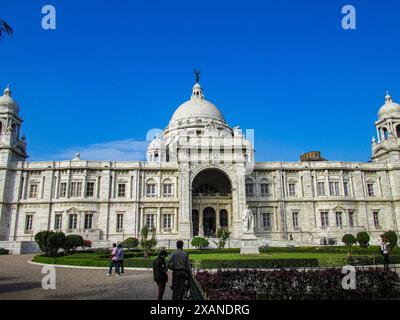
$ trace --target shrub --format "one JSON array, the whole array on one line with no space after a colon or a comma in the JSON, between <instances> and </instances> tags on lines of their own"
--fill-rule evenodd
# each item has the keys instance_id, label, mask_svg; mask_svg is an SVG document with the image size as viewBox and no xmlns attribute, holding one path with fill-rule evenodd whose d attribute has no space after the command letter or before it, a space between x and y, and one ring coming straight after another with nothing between
<instances>
[{"instance_id":1,"label":"shrub","mask_svg":"<svg viewBox=\"0 0 400 320\"><path fill-rule=\"evenodd\" d=\"M390 231L386 231L382 236L385 238L386 238L389 243L388 247L391 252L394 248L396 248L398 242L398 238L397 234L393 231L389 230Z\"/></svg>"},{"instance_id":2,"label":"shrub","mask_svg":"<svg viewBox=\"0 0 400 320\"><path fill-rule=\"evenodd\" d=\"M370 238L369 234L367 232L363 231L357 234L356 239L360 246L360 247L365 248L367 248L369 244Z\"/></svg>"},{"instance_id":3,"label":"shrub","mask_svg":"<svg viewBox=\"0 0 400 320\"><path fill-rule=\"evenodd\" d=\"M139 241L138 239L133 237L130 237L126 239L122 242L122 245L124 248L131 249L138 247L139 243Z\"/></svg>"},{"instance_id":4,"label":"shrub","mask_svg":"<svg viewBox=\"0 0 400 320\"><path fill-rule=\"evenodd\" d=\"M87 248L91 248L92 246L92 241L90 240L83 240L83 249Z\"/></svg>"},{"instance_id":5,"label":"shrub","mask_svg":"<svg viewBox=\"0 0 400 320\"><path fill-rule=\"evenodd\" d=\"M347 234L343 236L342 241L347 247L351 247L353 245L357 242L356 238L351 234Z\"/></svg>"},{"instance_id":6,"label":"shrub","mask_svg":"<svg viewBox=\"0 0 400 320\"><path fill-rule=\"evenodd\" d=\"M69 235L65 237L65 239L63 247L64 250L67 254L72 252L76 252L77 248L80 247L84 246L84 241L81 235Z\"/></svg>"},{"instance_id":7,"label":"shrub","mask_svg":"<svg viewBox=\"0 0 400 320\"><path fill-rule=\"evenodd\" d=\"M265 269L288 268L313 267L317 267L319 263L317 259L249 259L227 260L209 260L207 259L200 262L200 269L241 269L252 268Z\"/></svg>"},{"instance_id":8,"label":"shrub","mask_svg":"<svg viewBox=\"0 0 400 320\"><path fill-rule=\"evenodd\" d=\"M0 255L5 255L9 254L9 250L2 248L0 248Z\"/></svg>"},{"instance_id":9,"label":"shrub","mask_svg":"<svg viewBox=\"0 0 400 320\"><path fill-rule=\"evenodd\" d=\"M209 243L210 242L206 239L201 237L194 237L191 242L192 246L197 247L195 248L200 249L208 247Z\"/></svg>"},{"instance_id":10,"label":"shrub","mask_svg":"<svg viewBox=\"0 0 400 320\"><path fill-rule=\"evenodd\" d=\"M52 257L56 256L59 250L59 249L63 247L66 239L65 234L61 232L45 231L41 231L35 235L35 241L38 245L40 249L44 254L44 255Z\"/></svg>"},{"instance_id":11,"label":"shrub","mask_svg":"<svg viewBox=\"0 0 400 320\"><path fill-rule=\"evenodd\" d=\"M154 227L152 230L152 235L150 239L148 239L149 234L149 230L147 226L144 226L141 231L141 235L140 244L144 252L144 257L148 259L153 251L153 250L157 243L155 236L156 231Z\"/></svg>"},{"instance_id":12,"label":"shrub","mask_svg":"<svg viewBox=\"0 0 400 320\"><path fill-rule=\"evenodd\" d=\"M219 237L219 241L217 242L214 241L214 242L218 247L218 249L224 249L226 244L226 241L229 239L231 232L228 231L223 229L218 229L217 234L218 239Z\"/></svg>"}]
</instances>

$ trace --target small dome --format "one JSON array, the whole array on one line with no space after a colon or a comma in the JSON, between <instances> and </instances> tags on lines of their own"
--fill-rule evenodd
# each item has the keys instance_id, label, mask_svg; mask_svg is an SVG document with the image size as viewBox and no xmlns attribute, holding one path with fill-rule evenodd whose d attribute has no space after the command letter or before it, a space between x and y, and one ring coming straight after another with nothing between
<instances>
[{"instance_id":1,"label":"small dome","mask_svg":"<svg viewBox=\"0 0 400 320\"><path fill-rule=\"evenodd\" d=\"M0 108L8 108L13 109L15 113L18 113L19 111L19 107L17 103L12 99L11 94L11 90L9 85L7 85L7 87L4 91L3 97L2 95L0 98Z\"/></svg>"},{"instance_id":2,"label":"small dome","mask_svg":"<svg viewBox=\"0 0 400 320\"><path fill-rule=\"evenodd\" d=\"M382 118L390 116L396 116L400 117L400 106L399 104L394 102L389 94L387 94L385 98L386 100L385 104L382 106L378 113L380 119L381 118Z\"/></svg>"},{"instance_id":3,"label":"small dome","mask_svg":"<svg viewBox=\"0 0 400 320\"><path fill-rule=\"evenodd\" d=\"M156 137L150 144L148 148L148 150L161 150L163 148L164 144L164 142L159 138L161 137Z\"/></svg>"}]
</instances>

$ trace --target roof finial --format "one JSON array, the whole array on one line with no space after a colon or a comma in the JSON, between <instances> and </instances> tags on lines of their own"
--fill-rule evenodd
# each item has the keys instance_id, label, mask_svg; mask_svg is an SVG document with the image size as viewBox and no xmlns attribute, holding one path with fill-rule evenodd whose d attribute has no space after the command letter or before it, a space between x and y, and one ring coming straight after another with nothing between
<instances>
[{"instance_id":1,"label":"roof finial","mask_svg":"<svg viewBox=\"0 0 400 320\"><path fill-rule=\"evenodd\" d=\"M390 97L389 91L386 91L386 95L385 100L386 98L386 103L388 103L392 102L391 95Z\"/></svg>"},{"instance_id":2,"label":"roof finial","mask_svg":"<svg viewBox=\"0 0 400 320\"><path fill-rule=\"evenodd\" d=\"M8 82L6 89L4 91L4 95L11 96L11 91L9 83Z\"/></svg>"},{"instance_id":3,"label":"roof finial","mask_svg":"<svg viewBox=\"0 0 400 320\"><path fill-rule=\"evenodd\" d=\"M194 69L194 71L196 79L196 83L199 83L200 77L200 70Z\"/></svg>"}]
</instances>

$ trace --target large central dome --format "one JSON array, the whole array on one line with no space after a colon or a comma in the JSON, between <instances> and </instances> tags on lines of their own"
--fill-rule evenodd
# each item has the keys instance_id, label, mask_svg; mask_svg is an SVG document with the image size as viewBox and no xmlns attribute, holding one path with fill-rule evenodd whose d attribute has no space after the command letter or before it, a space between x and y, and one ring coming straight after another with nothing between
<instances>
[{"instance_id":1,"label":"large central dome","mask_svg":"<svg viewBox=\"0 0 400 320\"><path fill-rule=\"evenodd\" d=\"M193 89L191 99L182 104L175 112L172 117L170 124L176 124L180 122L195 118L200 121L206 121L211 120L225 122L225 120L221 112L215 105L208 101L204 99L204 96L202 92L202 89L199 83L196 83Z\"/></svg>"}]
</instances>

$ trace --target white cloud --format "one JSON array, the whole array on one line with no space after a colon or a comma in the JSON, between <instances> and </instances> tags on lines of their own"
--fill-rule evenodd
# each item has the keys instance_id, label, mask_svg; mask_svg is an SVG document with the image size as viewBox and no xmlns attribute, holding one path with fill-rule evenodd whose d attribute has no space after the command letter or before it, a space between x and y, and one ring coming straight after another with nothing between
<instances>
[{"instance_id":1,"label":"white cloud","mask_svg":"<svg viewBox=\"0 0 400 320\"><path fill-rule=\"evenodd\" d=\"M71 147L53 154L51 160L70 160L74 157L76 153L80 153L82 160L93 160L116 161L141 161L146 159L146 153L148 142L146 141L141 141L130 139L122 140L111 141L82 146Z\"/></svg>"}]
</instances>

